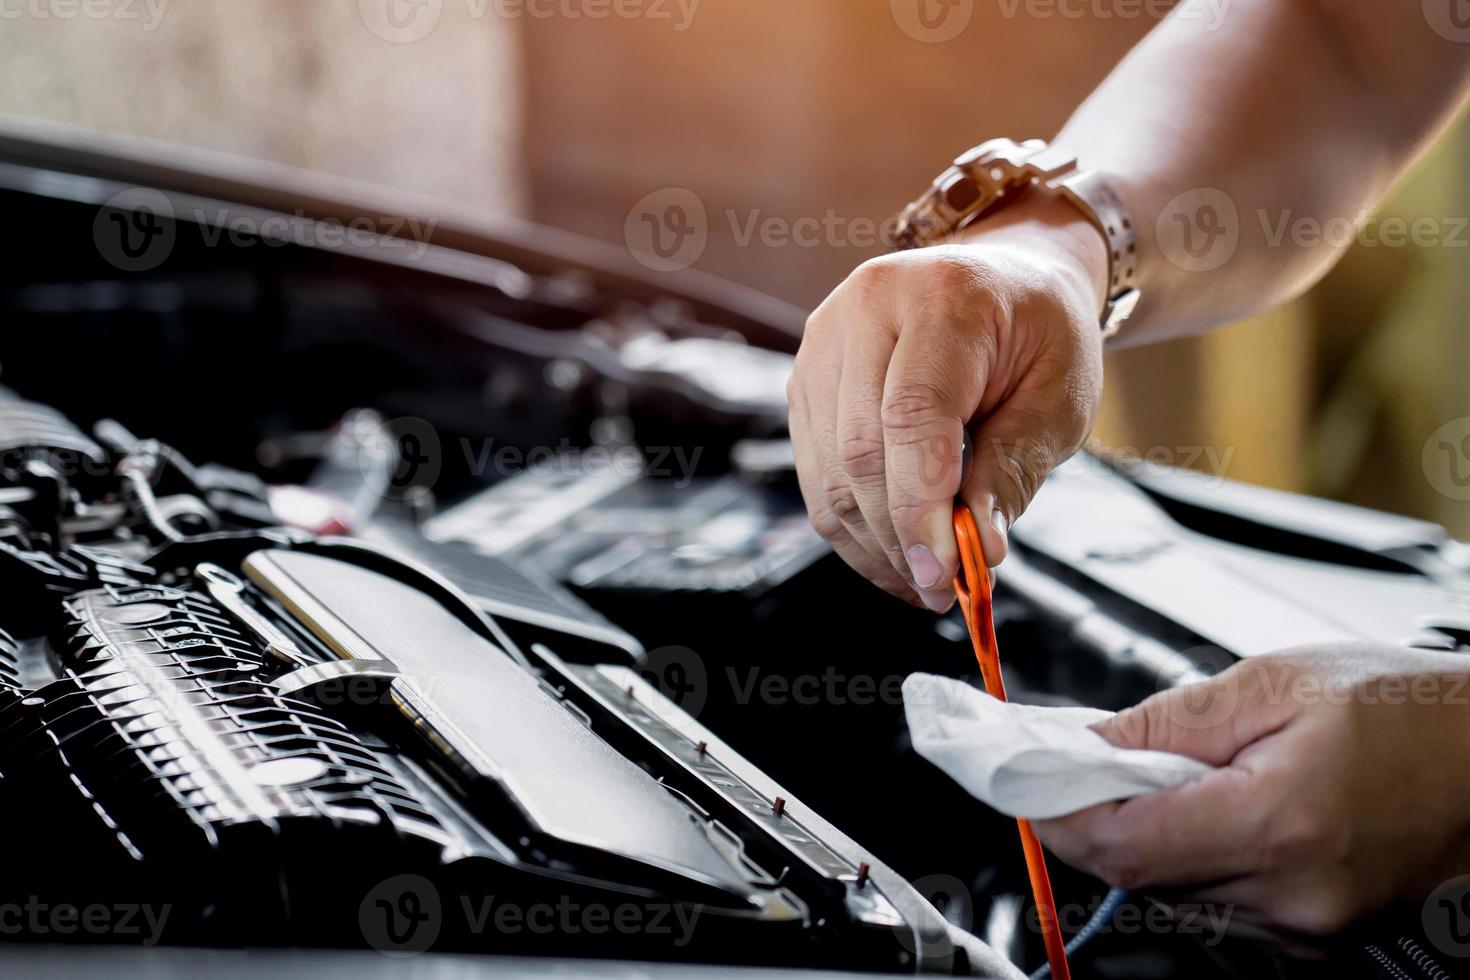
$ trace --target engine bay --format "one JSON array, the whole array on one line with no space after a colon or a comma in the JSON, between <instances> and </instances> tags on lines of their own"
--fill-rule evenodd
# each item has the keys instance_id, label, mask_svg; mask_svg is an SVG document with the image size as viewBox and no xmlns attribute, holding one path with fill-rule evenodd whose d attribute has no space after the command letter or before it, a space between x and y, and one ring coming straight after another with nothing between
<instances>
[{"instance_id":1,"label":"engine bay","mask_svg":"<svg viewBox=\"0 0 1470 980\"><path fill-rule=\"evenodd\" d=\"M11 857L0 903L143 910L105 940L182 947L306 947L1005 976L1042 957L1011 822L977 803L909 750L899 687L916 670L978 681L958 612L941 618L880 597L838 562L807 523L784 435L784 387L795 339L787 316L738 294L667 293L548 246L440 229L419 262L381 244L358 253L209 233L216 217L270 206L268 190L157 172L9 137L0 195L30 240L0 282L0 581L0 810ZM1068 463L1015 530L1016 553L1000 573L996 615L1017 700L1115 709L1297 639L1361 639L1470 652L1470 552L1435 526L1095 454ZM1077 963L1081 977L1436 976L1413 910L1397 910L1297 960L1165 897L1138 897ZM126 232L168 227L167 260L126 272L89 244L114 214ZM1079 930L1109 891L1100 881L1056 867L1064 927ZM322 205L276 190L279 212L320 222Z\"/></svg>"}]
</instances>

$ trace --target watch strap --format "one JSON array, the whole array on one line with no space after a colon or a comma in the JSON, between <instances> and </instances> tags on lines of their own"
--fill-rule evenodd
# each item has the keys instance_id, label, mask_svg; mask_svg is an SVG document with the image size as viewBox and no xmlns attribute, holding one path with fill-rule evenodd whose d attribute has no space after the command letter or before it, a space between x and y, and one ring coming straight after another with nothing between
<instances>
[{"instance_id":1,"label":"watch strap","mask_svg":"<svg viewBox=\"0 0 1470 980\"><path fill-rule=\"evenodd\" d=\"M1078 171L1045 185L1072 203L1103 235L1109 251L1109 278L1106 304L1103 317L1104 337L1113 337L1136 308L1142 295L1137 286L1137 232L1123 202L1102 175L1095 171Z\"/></svg>"},{"instance_id":2,"label":"watch strap","mask_svg":"<svg viewBox=\"0 0 1470 980\"><path fill-rule=\"evenodd\" d=\"M894 246L905 250L939 243L1015 197L1028 187L1039 187L1064 197L1098 229L1105 239L1109 254L1108 291L1102 318L1104 338L1113 336L1138 305L1136 230L1123 203L1102 175L1094 171L1079 170L1076 158L1037 139L1019 143L1005 138L983 143L960 155L934 182L921 198L909 205L899 217L893 237Z\"/></svg>"}]
</instances>

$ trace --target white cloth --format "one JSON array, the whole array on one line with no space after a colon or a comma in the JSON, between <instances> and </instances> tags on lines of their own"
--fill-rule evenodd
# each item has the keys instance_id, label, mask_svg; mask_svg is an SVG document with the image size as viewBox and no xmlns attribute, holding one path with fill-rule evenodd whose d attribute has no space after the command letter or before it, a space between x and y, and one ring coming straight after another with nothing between
<instances>
[{"instance_id":1,"label":"white cloth","mask_svg":"<svg viewBox=\"0 0 1470 980\"><path fill-rule=\"evenodd\" d=\"M981 801L1012 817L1041 820L1063 816L1101 803L1132 798L1179 786L1210 770L1205 764L1182 756L1153 751L1128 750L1114 747L1089 727L1111 716L1109 712L1085 708L1042 707L1003 703L959 680L915 673L906 679L901 690L914 749Z\"/></svg>"}]
</instances>

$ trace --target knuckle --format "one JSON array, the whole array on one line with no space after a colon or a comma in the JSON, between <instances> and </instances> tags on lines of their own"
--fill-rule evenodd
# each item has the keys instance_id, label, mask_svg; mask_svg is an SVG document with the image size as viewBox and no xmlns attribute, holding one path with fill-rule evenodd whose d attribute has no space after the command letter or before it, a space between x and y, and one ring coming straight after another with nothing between
<instances>
[{"instance_id":1,"label":"knuckle","mask_svg":"<svg viewBox=\"0 0 1470 980\"><path fill-rule=\"evenodd\" d=\"M839 455L842 471L851 481L870 481L882 477L884 473L884 443L881 430L865 425L845 426L839 437Z\"/></svg>"},{"instance_id":2,"label":"knuckle","mask_svg":"<svg viewBox=\"0 0 1470 980\"><path fill-rule=\"evenodd\" d=\"M1289 867L1312 863L1335 856L1336 820L1316 805L1292 805L1287 808L1273 824L1266 840L1264 855L1267 867Z\"/></svg>"},{"instance_id":3,"label":"knuckle","mask_svg":"<svg viewBox=\"0 0 1470 980\"><path fill-rule=\"evenodd\" d=\"M862 523L863 519L855 493L845 474L830 472L824 488L824 510L831 515L831 520L835 526L833 533L839 533L843 529Z\"/></svg>"},{"instance_id":4,"label":"knuckle","mask_svg":"<svg viewBox=\"0 0 1470 980\"><path fill-rule=\"evenodd\" d=\"M808 513L811 524L821 537L829 541L836 541L845 533L846 527L840 516L826 503L816 503L809 506Z\"/></svg>"},{"instance_id":5,"label":"knuckle","mask_svg":"<svg viewBox=\"0 0 1470 980\"><path fill-rule=\"evenodd\" d=\"M934 383L919 381L908 381L894 386L884 397L881 412L881 421L885 430L897 433L920 433L933 425L940 417L941 408L945 400L943 391Z\"/></svg>"},{"instance_id":6,"label":"knuckle","mask_svg":"<svg viewBox=\"0 0 1470 980\"><path fill-rule=\"evenodd\" d=\"M989 289L984 264L962 250L941 248L932 250L928 256L924 267L927 284L933 287L954 289L959 288L975 289L982 294L990 295L994 292Z\"/></svg>"},{"instance_id":7,"label":"knuckle","mask_svg":"<svg viewBox=\"0 0 1470 980\"><path fill-rule=\"evenodd\" d=\"M1141 859L1135 849L1127 845L1115 844L1107 848L1099 857L1096 865L1098 877L1114 887L1131 891L1145 884Z\"/></svg>"},{"instance_id":8,"label":"knuckle","mask_svg":"<svg viewBox=\"0 0 1470 980\"><path fill-rule=\"evenodd\" d=\"M1119 713L1114 720L1113 725L1119 736L1127 745L1146 748L1155 746L1158 735L1157 702L1151 699Z\"/></svg>"},{"instance_id":9,"label":"knuckle","mask_svg":"<svg viewBox=\"0 0 1470 980\"><path fill-rule=\"evenodd\" d=\"M850 526L862 523L863 518L855 496L850 487L831 494L828 503L828 508L840 524L844 526Z\"/></svg>"},{"instance_id":10,"label":"knuckle","mask_svg":"<svg viewBox=\"0 0 1470 980\"><path fill-rule=\"evenodd\" d=\"M996 450L996 469L1000 477L1001 485L997 488L1009 501L1018 512L1036 497L1048 468L1037 463L1035 445L1022 445Z\"/></svg>"},{"instance_id":11,"label":"knuckle","mask_svg":"<svg viewBox=\"0 0 1470 980\"><path fill-rule=\"evenodd\" d=\"M1346 883L1330 881L1331 876L1325 876L1325 880L1315 883L1306 897L1278 910L1271 917L1291 930L1313 937L1325 937L1341 932L1357 919L1356 908Z\"/></svg>"},{"instance_id":12,"label":"knuckle","mask_svg":"<svg viewBox=\"0 0 1470 980\"><path fill-rule=\"evenodd\" d=\"M807 316L803 337L804 342L820 339L835 319L831 311L836 295L835 291Z\"/></svg>"},{"instance_id":13,"label":"knuckle","mask_svg":"<svg viewBox=\"0 0 1470 980\"><path fill-rule=\"evenodd\" d=\"M889 506L889 514L896 527L903 528L908 528L916 524L929 510L932 505L931 501L922 496L906 495L898 495L890 499Z\"/></svg>"},{"instance_id":14,"label":"knuckle","mask_svg":"<svg viewBox=\"0 0 1470 980\"><path fill-rule=\"evenodd\" d=\"M993 267L965 252L938 250L926 266L923 295L941 304L962 322L983 333L998 332L1010 319L1001 277Z\"/></svg>"},{"instance_id":15,"label":"knuckle","mask_svg":"<svg viewBox=\"0 0 1470 980\"><path fill-rule=\"evenodd\" d=\"M863 306L889 292L894 288L896 268L892 261L885 256L865 261L850 273L847 279L839 289L851 300Z\"/></svg>"},{"instance_id":16,"label":"knuckle","mask_svg":"<svg viewBox=\"0 0 1470 980\"><path fill-rule=\"evenodd\" d=\"M1084 828L1078 839L1073 863L1113 886L1130 890L1144 884L1144 859L1136 841L1130 837L1126 828L1111 821L1101 821Z\"/></svg>"}]
</instances>

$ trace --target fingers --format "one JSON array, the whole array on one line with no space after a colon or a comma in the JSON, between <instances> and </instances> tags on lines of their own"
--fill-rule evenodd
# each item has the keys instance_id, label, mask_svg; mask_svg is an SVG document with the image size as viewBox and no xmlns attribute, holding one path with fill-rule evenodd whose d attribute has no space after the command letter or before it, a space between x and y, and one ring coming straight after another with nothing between
<instances>
[{"instance_id":1,"label":"fingers","mask_svg":"<svg viewBox=\"0 0 1470 980\"><path fill-rule=\"evenodd\" d=\"M986 554L993 565L1005 555L1005 533L1049 471L1083 442L1100 388L1100 345L1093 322L1082 328L1052 253L1028 254L1031 261L999 248L981 254L956 247L924 250L865 263L836 290L810 318L792 382L792 437L808 508L822 532L855 567L891 591L916 592L932 610L945 611L954 601L950 586L959 565L951 514L964 482L966 429L983 416L981 436L996 448L990 458L977 460L964 497L976 508ZM1029 297L1018 320L1016 294Z\"/></svg>"},{"instance_id":2,"label":"fingers","mask_svg":"<svg viewBox=\"0 0 1470 980\"><path fill-rule=\"evenodd\" d=\"M984 354L989 344L976 344L974 332L925 323L906 323L894 349L882 392L881 417L888 510L897 544L930 608L948 609L954 598L948 587L958 568L958 549L953 529L953 508L962 480L966 426L983 396L989 369Z\"/></svg>"},{"instance_id":3,"label":"fingers","mask_svg":"<svg viewBox=\"0 0 1470 980\"><path fill-rule=\"evenodd\" d=\"M1130 749L1161 751L1195 758L1218 768L1176 789L1092 808L1060 819L1036 824L1039 836L1064 859L1122 888L1197 885L1256 872L1278 858L1285 814L1289 814L1301 775L1275 751L1277 736L1295 714L1292 700L1272 697L1268 661L1242 663L1210 680L1163 692L1095 727L1113 745Z\"/></svg>"},{"instance_id":4,"label":"fingers","mask_svg":"<svg viewBox=\"0 0 1470 980\"><path fill-rule=\"evenodd\" d=\"M1213 771L1179 788L1119 803L1105 804L1056 820L1035 822L1038 837L1061 859L1098 877L1113 886L1132 890L1148 887L1194 885L1250 873L1262 866L1261 843L1269 809L1258 806L1261 779L1250 769L1230 768Z\"/></svg>"},{"instance_id":5,"label":"fingers","mask_svg":"<svg viewBox=\"0 0 1470 980\"><path fill-rule=\"evenodd\" d=\"M1292 699L1271 696L1269 658L1243 662L1210 679L1164 691L1094 727L1095 731L1120 748L1152 750L1187 756L1217 767L1231 763L1241 751L1283 727L1295 711Z\"/></svg>"},{"instance_id":6,"label":"fingers","mask_svg":"<svg viewBox=\"0 0 1470 980\"><path fill-rule=\"evenodd\" d=\"M912 582L919 573L911 569L896 535L890 514L885 471L885 444L880 412L885 377L898 338L892 330L879 328L855 332L846 338L841 380L836 401L836 451L828 463L836 468L830 479L839 484L854 504L854 511L843 520L848 530L870 550L886 559L897 575ZM915 584L932 589L938 582L926 580Z\"/></svg>"},{"instance_id":7,"label":"fingers","mask_svg":"<svg viewBox=\"0 0 1470 980\"><path fill-rule=\"evenodd\" d=\"M890 564L857 541L832 506L833 496L828 493L821 458L810 443L813 429L810 417L810 403L799 387L793 384L790 391L791 430L799 483L812 524L849 566L869 580L891 594L917 605L922 605L920 598L904 577L895 572Z\"/></svg>"},{"instance_id":8,"label":"fingers","mask_svg":"<svg viewBox=\"0 0 1470 980\"><path fill-rule=\"evenodd\" d=\"M861 350L855 351L852 377L862 379L878 371L879 391L893 332L885 327L885 305L878 284L883 277L869 265L859 269L811 316L788 391L791 437L803 496L814 527L850 566L886 591L921 606L890 531L886 545L869 524L863 508L876 515L879 507L871 492L873 467L881 468L881 433L874 434L864 423L855 388L847 395L848 349L853 341L862 340ZM885 350L883 337L890 338Z\"/></svg>"}]
</instances>

